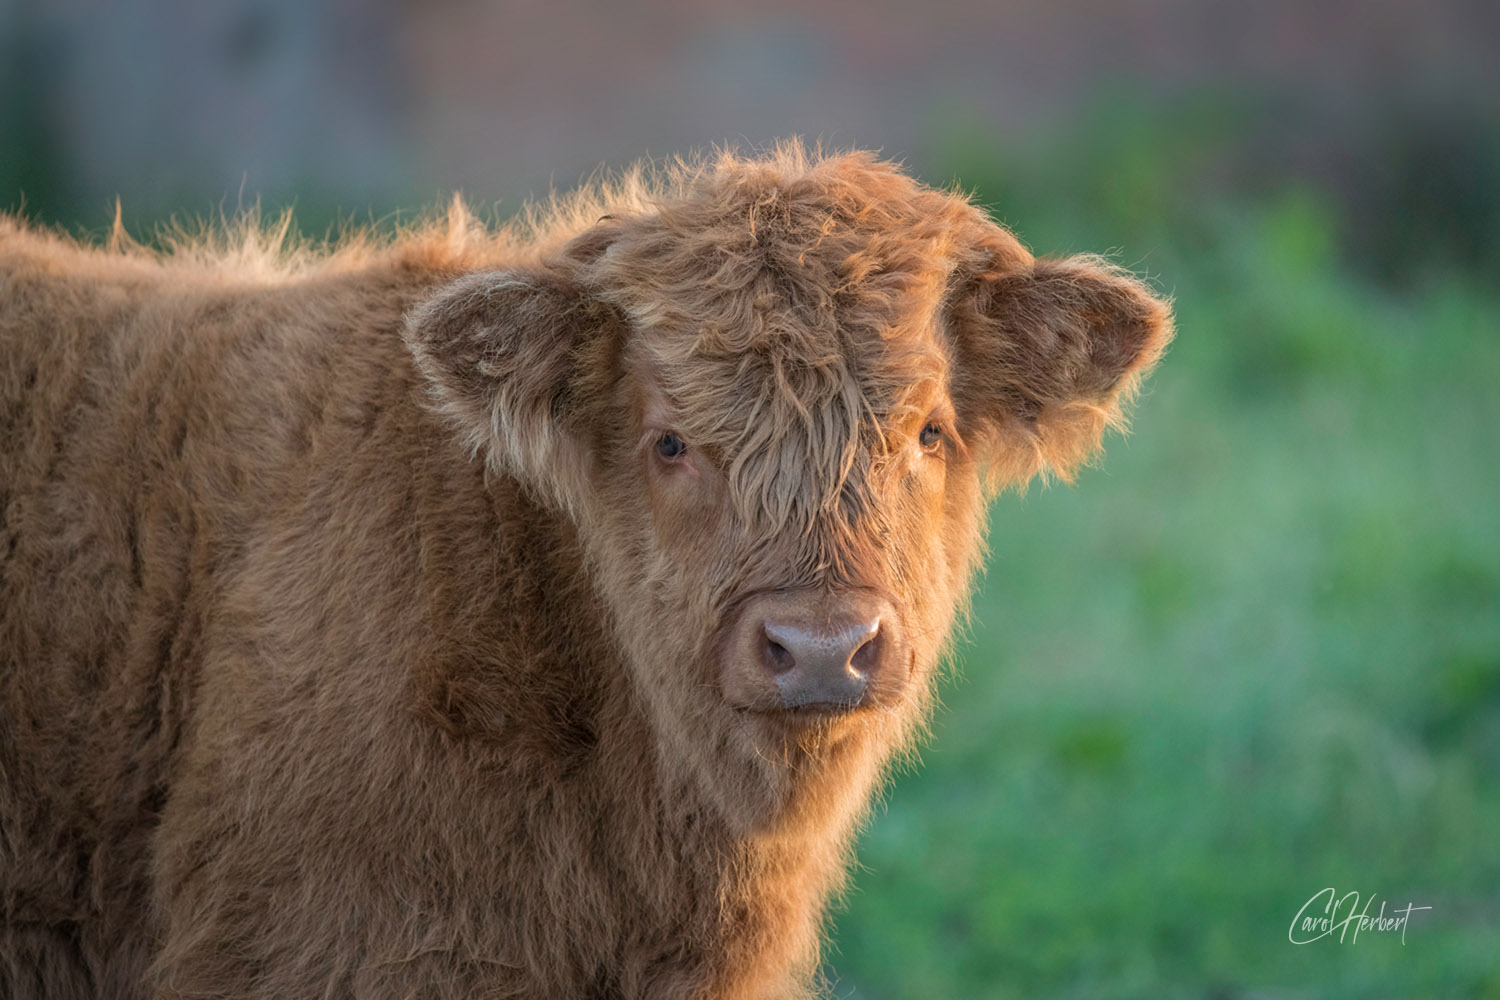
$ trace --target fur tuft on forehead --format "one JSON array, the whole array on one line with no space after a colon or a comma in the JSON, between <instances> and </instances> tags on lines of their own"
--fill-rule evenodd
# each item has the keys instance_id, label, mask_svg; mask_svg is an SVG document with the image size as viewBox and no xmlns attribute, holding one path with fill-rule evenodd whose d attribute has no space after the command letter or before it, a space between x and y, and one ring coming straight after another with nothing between
<instances>
[{"instance_id":1,"label":"fur tuft on forehead","mask_svg":"<svg viewBox=\"0 0 1500 1000\"><path fill-rule=\"evenodd\" d=\"M679 188L656 203L655 209L623 226L598 264L599 274L619 290L617 304L640 323L674 329L692 340L695 349L709 353L788 355L808 364L831 350L867 346L858 341L902 336L907 322L931 318L956 267L974 256L978 232L995 227L960 196L922 187L893 166L862 152L811 160L799 145L787 145L768 157L747 160L728 154L679 179ZM839 341L845 332L854 334L854 344Z\"/></svg>"},{"instance_id":2,"label":"fur tuft on forehead","mask_svg":"<svg viewBox=\"0 0 1500 1000\"><path fill-rule=\"evenodd\" d=\"M864 516L869 493L890 457L892 428L906 429L921 419L945 379L946 361L932 345L890 343L882 355L827 353L812 361L780 353L731 355L696 352L668 359L657 356L648 361L653 380L665 398L672 429L721 460L742 520L772 533L794 526L809 531L814 521L832 516L853 524Z\"/></svg>"}]
</instances>

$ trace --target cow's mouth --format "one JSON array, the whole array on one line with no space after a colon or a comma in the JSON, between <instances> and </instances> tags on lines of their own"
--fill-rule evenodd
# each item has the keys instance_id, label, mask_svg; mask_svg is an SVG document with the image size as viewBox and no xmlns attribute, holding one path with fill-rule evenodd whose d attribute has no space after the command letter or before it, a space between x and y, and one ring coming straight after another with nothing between
<instances>
[{"instance_id":1,"label":"cow's mouth","mask_svg":"<svg viewBox=\"0 0 1500 1000\"><path fill-rule=\"evenodd\" d=\"M869 704L843 706L829 704L788 707L737 707L734 712L743 720L747 734L762 753L780 754L794 748L799 752L816 756L863 730L881 713Z\"/></svg>"},{"instance_id":2,"label":"cow's mouth","mask_svg":"<svg viewBox=\"0 0 1500 1000\"><path fill-rule=\"evenodd\" d=\"M872 707L867 704L857 703L853 704L811 704L788 707L779 705L772 707L747 706L735 708L742 714L789 727L822 725L835 723L872 712Z\"/></svg>"}]
</instances>

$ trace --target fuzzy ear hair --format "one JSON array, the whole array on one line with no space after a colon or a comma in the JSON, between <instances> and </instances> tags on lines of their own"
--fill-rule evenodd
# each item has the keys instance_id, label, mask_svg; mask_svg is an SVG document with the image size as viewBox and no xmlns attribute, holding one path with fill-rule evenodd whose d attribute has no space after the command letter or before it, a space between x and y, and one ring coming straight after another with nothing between
<instances>
[{"instance_id":1,"label":"fuzzy ear hair","mask_svg":"<svg viewBox=\"0 0 1500 1000\"><path fill-rule=\"evenodd\" d=\"M953 379L954 399L975 437L986 440L991 479L998 485L1022 484L1039 473L1070 480L1078 468L1098 451L1105 429L1125 424L1123 409L1172 337L1170 306L1131 274L1097 257L1082 255L1059 260L1038 260L1015 269L981 275L959 293L949 312L958 356Z\"/></svg>"},{"instance_id":2,"label":"fuzzy ear hair","mask_svg":"<svg viewBox=\"0 0 1500 1000\"><path fill-rule=\"evenodd\" d=\"M441 410L459 427L467 443L491 462L567 510L574 507L586 488L589 455L593 444L583 410L607 396L607 386L591 384L605 379L613 331L619 319L613 310L596 302L568 279L546 270L475 273L460 279L440 291L409 318L405 339Z\"/></svg>"}]
</instances>

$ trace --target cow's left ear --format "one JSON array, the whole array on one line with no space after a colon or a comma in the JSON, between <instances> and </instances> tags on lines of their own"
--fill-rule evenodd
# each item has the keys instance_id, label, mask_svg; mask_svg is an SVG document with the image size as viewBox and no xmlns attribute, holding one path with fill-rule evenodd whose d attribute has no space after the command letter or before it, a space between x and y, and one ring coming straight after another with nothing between
<instances>
[{"instance_id":1,"label":"cow's left ear","mask_svg":"<svg viewBox=\"0 0 1500 1000\"><path fill-rule=\"evenodd\" d=\"M469 445L498 467L565 509L574 507L587 488L587 474L593 442L586 413L608 395L607 375L620 320L616 311L589 296L570 279L547 269L477 273L461 278L440 291L409 318L405 339L441 410L455 423Z\"/></svg>"},{"instance_id":2,"label":"cow's left ear","mask_svg":"<svg viewBox=\"0 0 1500 1000\"><path fill-rule=\"evenodd\" d=\"M1022 484L1039 473L1067 480L1098 450L1105 429L1124 424L1123 409L1172 337L1171 307L1137 278L1099 258L1083 255L1059 260L1012 261L1003 272L979 274L959 287L950 303L949 315L956 356L951 389L967 436L977 439L994 481L999 485Z\"/></svg>"}]
</instances>

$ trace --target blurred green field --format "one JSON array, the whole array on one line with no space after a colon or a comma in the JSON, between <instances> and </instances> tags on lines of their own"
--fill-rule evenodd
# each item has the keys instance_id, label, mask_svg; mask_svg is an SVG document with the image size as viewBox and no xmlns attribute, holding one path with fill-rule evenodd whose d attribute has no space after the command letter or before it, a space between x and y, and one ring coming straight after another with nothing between
<instances>
[{"instance_id":1,"label":"blurred green field","mask_svg":"<svg viewBox=\"0 0 1500 1000\"><path fill-rule=\"evenodd\" d=\"M827 960L837 996L849 998L1500 998L1500 392L1500 297L1482 261L1469 270L1414 244L1405 281L1380 277L1332 196L1312 185L1278 182L1239 200L1196 196L1193 132L1136 122L1013 162L970 142L954 152L954 171L1041 253L1124 246L1120 262L1151 273L1175 297L1180 336L1137 407L1132 436L1111 440L1105 460L1076 483L1004 497L994 510L989 567L922 766L899 777L860 843L860 869ZM1292 945L1287 932L1301 905L1326 886L1376 895L1391 910L1416 903L1408 932Z\"/></svg>"}]
</instances>

